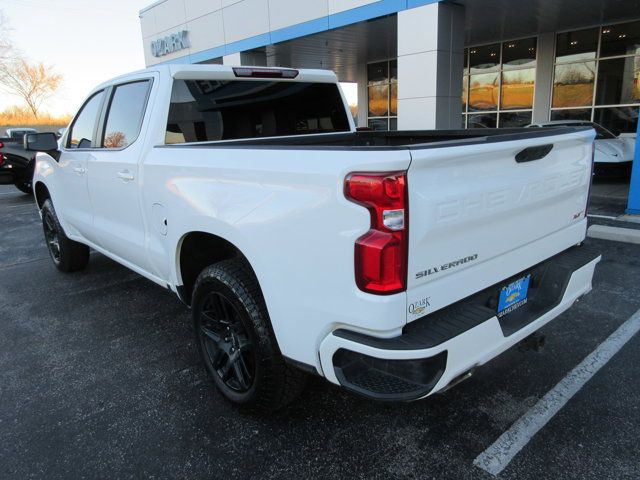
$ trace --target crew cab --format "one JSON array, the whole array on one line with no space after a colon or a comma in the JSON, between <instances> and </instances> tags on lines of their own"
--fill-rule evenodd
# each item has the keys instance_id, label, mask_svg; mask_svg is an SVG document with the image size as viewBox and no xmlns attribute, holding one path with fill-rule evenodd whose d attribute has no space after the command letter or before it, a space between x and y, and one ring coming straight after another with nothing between
<instances>
[{"instance_id":1,"label":"crew cab","mask_svg":"<svg viewBox=\"0 0 640 480\"><path fill-rule=\"evenodd\" d=\"M164 65L118 77L94 89L57 144L54 134L26 135L26 148L37 151L34 190L50 255L58 269L69 272L85 268L92 248L174 293L191 308L197 342L205 366L218 389L230 401L256 410L273 410L288 404L301 389L309 372L371 399L416 400L446 389L495 356L532 335L590 291L599 254L585 243L587 203L592 172L594 129L584 128L373 132L357 131L334 73L328 71L203 65Z\"/></svg>"}]
</instances>

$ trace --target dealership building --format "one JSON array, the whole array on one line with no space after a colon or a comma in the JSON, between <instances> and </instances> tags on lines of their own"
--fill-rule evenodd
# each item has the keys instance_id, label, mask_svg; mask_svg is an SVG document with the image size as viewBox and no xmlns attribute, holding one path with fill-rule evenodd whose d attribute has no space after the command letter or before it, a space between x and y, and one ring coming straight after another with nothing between
<instances>
[{"instance_id":1,"label":"dealership building","mask_svg":"<svg viewBox=\"0 0 640 480\"><path fill-rule=\"evenodd\" d=\"M640 0L376 0L160 0L139 11L146 65L188 63L332 69L341 81L357 84L357 126L384 130L513 127L556 120L593 120L617 135L636 136L640 103ZM640 214L640 148L636 148L631 184L623 194L628 212Z\"/></svg>"},{"instance_id":2,"label":"dealership building","mask_svg":"<svg viewBox=\"0 0 640 480\"><path fill-rule=\"evenodd\" d=\"M594 120L616 133L636 132L640 99L640 0L460 0L456 2L421 0L160 0L139 12L146 64L177 63L208 63L333 69L341 81L358 83L358 125L379 129L401 129L509 127L560 119Z\"/></svg>"}]
</instances>

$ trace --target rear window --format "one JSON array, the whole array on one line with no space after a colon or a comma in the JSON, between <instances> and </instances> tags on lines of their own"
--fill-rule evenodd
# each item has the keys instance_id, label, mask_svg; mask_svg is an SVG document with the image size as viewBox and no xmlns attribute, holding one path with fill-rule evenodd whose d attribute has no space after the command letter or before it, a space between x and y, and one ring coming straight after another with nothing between
<instances>
[{"instance_id":1,"label":"rear window","mask_svg":"<svg viewBox=\"0 0 640 480\"><path fill-rule=\"evenodd\" d=\"M166 144L308 134L349 131L349 124L344 105L336 84L322 83L270 81L232 81L174 80L165 139Z\"/></svg>"}]
</instances>

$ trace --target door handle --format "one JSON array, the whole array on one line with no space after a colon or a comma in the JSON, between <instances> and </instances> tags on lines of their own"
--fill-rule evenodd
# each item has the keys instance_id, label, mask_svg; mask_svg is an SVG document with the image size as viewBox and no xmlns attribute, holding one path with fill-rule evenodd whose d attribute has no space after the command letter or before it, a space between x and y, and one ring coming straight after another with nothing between
<instances>
[{"instance_id":1,"label":"door handle","mask_svg":"<svg viewBox=\"0 0 640 480\"><path fill-rule=\"evenodd\" d=\"M117 177L122 180L126 182L134 180L134 176L131 172L127 170L124 170L117 173Z\"/></svg>"},{"instance_id":2,"label":"door handle","mask_svg":"<svg viewBox=\"0 0 640 480\"><path fill-rule=\"evenodd\" d=\"M86 173L86 169L85 168L80 166L75 166L77 167L73 167L73 171L79 175L84 175L82 174Z\"/></svg>"}]
</instances>

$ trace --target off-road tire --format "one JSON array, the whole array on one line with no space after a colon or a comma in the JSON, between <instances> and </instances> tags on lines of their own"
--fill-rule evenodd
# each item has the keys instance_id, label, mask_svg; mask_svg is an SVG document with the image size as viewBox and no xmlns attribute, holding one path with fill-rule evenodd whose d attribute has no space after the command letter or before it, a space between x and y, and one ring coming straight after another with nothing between
<instances>
[{"instance_id":1,"label":"off-road tire","mask_svg":"<svg viewBox=\"0 0 640 480\"><path fill-rule=\"evenodd\" d=\"M89 247L81 243L72 240L67 237L59 221L51 200L47 199L43 204L41 211L45 241L54 265L61 271L66 272L72 272L82 270L87 266L89 259Z\"/></svg>"},{"instance_id":2,"label":"off-road tire","mask_svg":"<svg viewBox=\"0 0 640 480\"><path fill-rule=\"evenodd\" d=\"M265 302L258 283L251 269L243 259L230 259L212 265L204 269L197 278L192 297L192 308L194 327L198 347L203 361L218 390L230 401L246 410L263 413L273 412L287 405L301 393L306 382L306 373L286 363L279 349L270 321ZM254 373L251 385L244 391L235 390L225 383L219 368L214 368L211 349L216 349L214 340L204 332L207 323L211 321L212 315L209 305L212 298L224 298L235 311L227 316L232 317L240 329L244 328L243 338L250 341L248 364L253 360ZM209 307L207 315L202 314ZM231 356L225 357L230 360Z\"/></svg>"}]
</instances>

